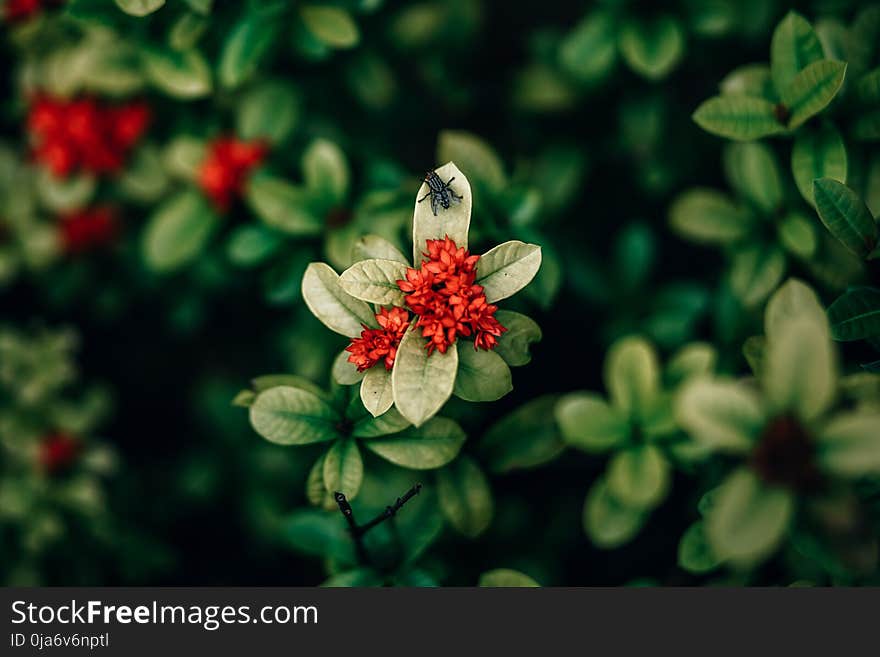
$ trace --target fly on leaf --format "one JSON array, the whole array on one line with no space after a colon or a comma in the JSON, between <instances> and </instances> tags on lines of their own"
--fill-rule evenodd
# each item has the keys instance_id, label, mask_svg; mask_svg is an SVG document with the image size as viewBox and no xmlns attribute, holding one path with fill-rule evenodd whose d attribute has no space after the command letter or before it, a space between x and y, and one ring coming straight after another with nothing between
<instances>
[{"instance_id":1,"label":"fly on leaf","mask_svg":"<svg viewBox=\"0 0 880 657\"><path fill-rule=\"evenodd\" d=\"M430 191L417 201L420 203L430 196L431 198L431 208L435 217L438 213L438 207L445 209L449 208L451 204L460 202L463 197L456 194L449 184L456 178L454 176L444 183L434 170L426 173L424 180Z\"/></svg>"}]
</instances>

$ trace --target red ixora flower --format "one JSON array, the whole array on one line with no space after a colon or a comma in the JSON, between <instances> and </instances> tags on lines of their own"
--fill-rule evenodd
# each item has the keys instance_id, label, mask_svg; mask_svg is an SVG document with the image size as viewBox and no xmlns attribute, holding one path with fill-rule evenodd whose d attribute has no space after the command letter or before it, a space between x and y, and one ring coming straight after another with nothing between
<instances>
[{"instance_id":1,"label":"red ixora flower","mask_svg":"<svg viewBox=\"0 0 880 657\"><path fill-rule=\"evenodd\" d=\"M252 170L262 162L268 151L267 145L261 141L243 141L230 137L221 137L209 144L206 157L202 163L198 175L199 184L204 192L221 212L227 211L234 199L242 194L248 177Z\"/></svg>"},{"instance_id":2,"label":"red ixora flower","mask_svg":"<svg viewBox=\"0 0 880 657\"><path fill-rule=\"evenodd\" d=\"M53 5L62 4L57 0L4 0L0 13L5 21L9 23L23 22L33 17L43 9Z\"/></svg>"},{"instance_id":3,"label":"red ixora flower","mask_svg":"<svg viewBox=\"0 0 880 657\"><path fill-rule=\"evenodd\" d=\"M49 474L54 474L67 468L72 464L81 451L82 444L80 440L66 433L56 432L43 437L39 445L38 458L39 465Z\"/></svg>"},{"instance_id":4,"label":"red ixora flower","mask_svg":"<svg viewBox=\"0 0 880 657\"><path fill-rule=\"evenodd\" d=\"M119 223L115 212L111 207L103 206L95 208L74 211L61 215L59 227L62 245L65 252L71 254L76 254L84 252L96 247L104 246L113 242L119 233Z\"/></svg>"},{"instance_id":5,"label":"red ixora flower","mask_svg":"<svg viewBox=\"0 0 880 657\"><path fill-rule=\"evenodd\" d=\"M121 169L129 152L145 132L152 113L146 104L137 102L116 106L104 105L91 98L61 99L41 94L32 100L27 119L27 125L33 146L34 158L57 176L64 177L78 169L98 174L116 173Z\"/></svg>"},{"instance_id":6,"label":"red ixora flower","mask_svg":"<svg viewBox=\"0 0 880 657\"><path fill-rule=\"evenodd\" d=\"M390 309L383 308L375 317L381 328L375 329L364 326L360 337L353 339L351 344L345 349L351 354L347 360L356 365L358 371L363 372L379 362L384 361L385 369L390 371L393 366L399 343L410 324L410 317L408 312L402 308L394 307Z\"/></svg>"},{"instance_id":7,"label":"red ixora flower","mask_svg":"<svg viewBox=\"0 0 880 657\"><path fill-rule=\"evenodd\" d=\"M477 263L480 256L470 254L447 236L442 240L427 240L426 258L418 269L408 268L405 280L397 281L398 287L406 293L405 300L410 310L419 317L415 325L422 329L422 336L428 338L427 349L430 354L435 349L443 353L455 342L458 336L474 336L474 349L492 350L497 344L497 339L507 330L494 316L498 306L488 304L482 286L475 284Z\"/></svg>"}]
</instances>

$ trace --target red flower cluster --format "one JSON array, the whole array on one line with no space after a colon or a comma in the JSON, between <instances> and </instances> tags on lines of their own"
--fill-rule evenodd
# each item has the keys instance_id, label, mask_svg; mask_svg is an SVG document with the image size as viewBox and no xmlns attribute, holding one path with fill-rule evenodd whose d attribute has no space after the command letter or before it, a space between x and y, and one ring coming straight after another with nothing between
<instances>
[{"instance_id":1,"label":"red flower cluster","mask_svg":"<svg viewBox=\"0 0 880 657\"><path fill-rule=\"evenodd\" d=\"M9 23L21 22L27 20L40 12L44 4L44 0L5 0L2 10L2 15L5 21Z\"/></svg>"},{"instance_id":2,"label":"red flower cluster","mask_svg":"<svg viewBox=\"0 0 880 657\"><path fill-rule=\"evenodd\" d=\"M81 253L95 247L107 245L113 242L118 233L119 224L115 213L110 207L98 207L98 208L79 210L68 213L61 216L59 227L62 245L65 252L71 254Z\"/></svg>"},{"instance_id":3,"label":"red flower cluster","mask_svg":"<svg viewBox=\"0 0 880 657\"><path fill-rule=\"evenodd\" d=\"M81 441L74 437L64 433L56 433L45 436L42 440L39 447L38 458L39 465L49 474L53 474L68 468L74 461L79 454L82 446Z\"/></svg>"},{"instance_id":4,"label":"red flower cluster","mask_svg":"<svg viewBox=\"0 0 880 657\"><path fill-rule=\"evenodd\" d=\"M245 184L252 169L262 162L268 151L266 144L260 141L248 142L225 137L214 140L208 147L208 153L200 168L198 176L200 187L220 211L227 211L234 199L243 193Z\"/></svg>"},{"instance_id":5,"label":"red flower cluster","mask_svg":"<svg viewBox=\"0 0 880 657\"><path fill-rule=\"evenodd\" d=\"M32 103L27 120L27 125L33 142L35 159L57 176L66 176L78 168L97 174L114 173L121 169L128 153L144 133L150 118L150 111L147 105L139 102L116 106L103 105L90 98L68 100L39 95Z\"/></svg>"},{"instance_id":6,"label":"red flower cluster","mask_svg":"<svg viewBox=\"0 0 880 657\"><path fill-rule=\"evenodd\" d=\"M384 308L376 315L376 319L380 326L379 330L365 327L359 338L354 338L346 351L352 353L347 360L356 365L358 371L363 372L384 359L385 368L390 371L393 366L399 344L410 323L409 313L405 309L393 307L389 310Z\"/></svg>"},{"instance_id":7,"label":"red flower cluster","mask_svg":"<svg viewBox=\"0 0 880 657\"><path fill-rule=\"evenodd\" d=\"M471 255L462 247L458 247L448 236L443 240L427 240L427 250L424 254L428 259L423 261L419 269L408 268L405 280L396 281L399 287L406 295L405 299L408 306L418 317L416 325L422 329L422 336L429 339L427 346L429 354L435 349L444 354L457 337L474 335L474 347L489 350L497 346L497 339L507 330L494 316L498 306L488 304L482 286L475 284L478 255Z\"/></svg>"}]
</instances>

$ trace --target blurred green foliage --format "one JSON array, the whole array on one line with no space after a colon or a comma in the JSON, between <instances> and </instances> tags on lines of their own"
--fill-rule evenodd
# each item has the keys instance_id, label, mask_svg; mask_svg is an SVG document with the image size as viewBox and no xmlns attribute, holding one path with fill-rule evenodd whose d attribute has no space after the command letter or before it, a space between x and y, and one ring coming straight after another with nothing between
<instances>
[{"instance_id":1,"label":"blurred green foliage","mask_svg":"<svg viewBox=\"0 0 880 657\"><path fill-rule=\"evenodd\" d=\"M0 46L0 422L0 580L11 583L84 584L568 585L652 583L678 585L877 584L880 525L880 236L880 4L860 0L546 3L540 6L471 0L343 1L81 0L37 3L35 12L4 0ZM462 215L414 203L424 172L451 162L469 184L464 235L474 255L511 241L540 246L540 263L496 315L510 331L490 357L448 370L445 394L414 386L398 400L389 380L363 385L343 350L361 322L316 311L315 294L329 290L374 312L383 299L363 295L365 260L410 262L413 236L461 228ZM331 493L345 491L359 520L378 514L418 481L423 491L364 537L368 558L358 554ZM108 133L127 145L109 168L86 164L58 173L71 148L94 154ZM143 132L123 118L137 102L150 110ZM114 217L111 229L92 212L106 208ZM69 113L52 120L52 103Z\"/></svg>"}]
</instances>

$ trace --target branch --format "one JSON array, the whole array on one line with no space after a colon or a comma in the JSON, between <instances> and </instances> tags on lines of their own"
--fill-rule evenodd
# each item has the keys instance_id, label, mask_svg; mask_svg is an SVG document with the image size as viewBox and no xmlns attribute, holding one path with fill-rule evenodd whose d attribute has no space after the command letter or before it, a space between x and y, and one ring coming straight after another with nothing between
<instances>
[{"instance_id":1,"label":"branch","mask_svg":"<svg viewBox=\"0 0 880 657\"><path fill-rule=\"evenodd\" d=\"M363 525L358 525L354 517L352 507L342 492L334 492L334 498L338 505L341 512L347 520L349 532L353 538L359 561L365 566L370 562L363 541L363 536L370 530L396 514L406 502L419 493L422 487L418 482L402 496L397 498L393 505L387 507L377 516Z\"/></svg>"}]
</instances>

